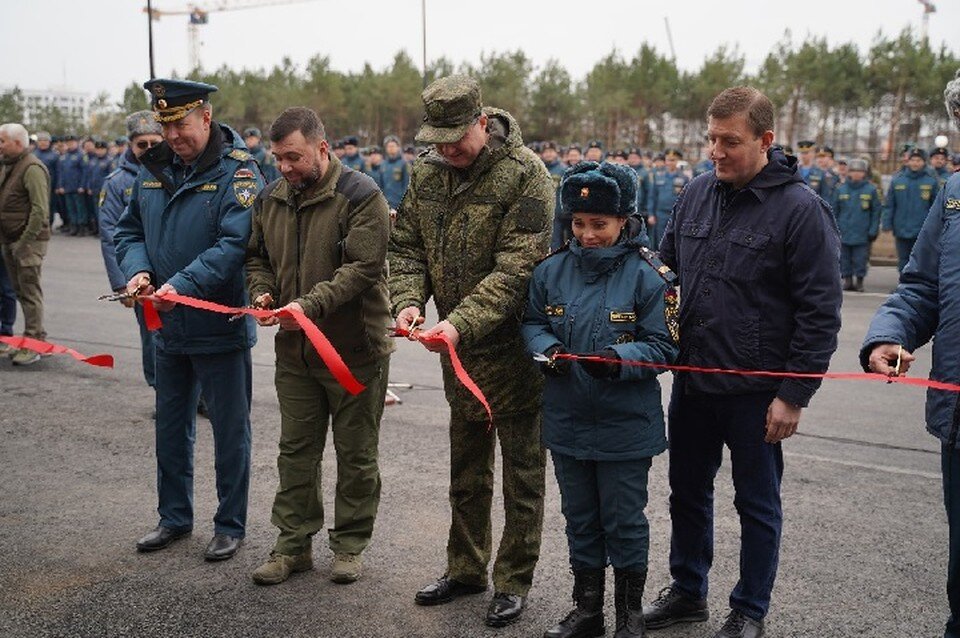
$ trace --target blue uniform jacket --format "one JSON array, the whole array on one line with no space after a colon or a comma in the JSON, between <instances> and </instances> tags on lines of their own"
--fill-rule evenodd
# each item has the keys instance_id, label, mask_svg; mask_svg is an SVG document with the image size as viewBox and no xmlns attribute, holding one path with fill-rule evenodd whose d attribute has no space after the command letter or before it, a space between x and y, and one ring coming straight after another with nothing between
<instances>
[{"instance_id":1,"label":"blue uniform jacket","mask_svg":"<svg viewBox=\"0 0 960 638\"><path fill-rule=\"evenodd\" d=\"M86 159L82 151L79 148L73 151L66 151L59 159L57 188L62 188L67 193L76 193L79 189L83 187L84 179L84 170Z\"/></svg>"},{"instance_id":2,"label":"blue uniform jacket","mask_svg":"<svg viewBox=\"0 0 960 638\"><path fill-rule=\"evenodd\" d=\"M675 202L680 193L690 180L686 175L681 172L672 173L666 172L656 172L653 177L650 189L647 209L649 214L659 213L661 216L670 214Z\"/></svg>"},{"instance_id":3,"label":"blue uniform jacket","mask_svg":"<svg viewBox=\"0 0 960 638\"><path fill-rule=\"evenodd\" d=\"M380 165L374 166L372 164L364 166L361 171L372 179L375 183L380 191L383 192L384 181L383 166L383 161Z\"/></svg>"},{"instance_id":4,"label":"blue uniform jacket","mask_svg":"<svg viewBox=\"0 0 960 638\"><path fill-rule=\"evenodd\" d=\"M117 290L125 287L129 278L125 277L118 264L114 242L114 237L117 223L128 204L137 175L141 166L132 151L128 149L120 158L118 168L108 175L99 196L100 205L99 212L99 230L102 254L110 285L111 290Z\"/></svg>"},{"instance_id":5,"label":"blue uniform jacket","mask_svg":"<svg viewBox=\"0 0 960 638\"><path fill-rule=\"evenodd\" d=\"M410 170L407 162L403 160L402 154L394 158L386 156L380 166L382 180L381 189L391 209L397 210L410 182Z\"/></svg>"},{"instance_id":6,"label":"blue uniform jacket","mask_svg":"<svg viewBox=\"0 0 960 638\"><path fill-rule=\"evenodd\" d=\"M344 155L341 159L342 164L348 167L361 172L365 172L365 162L360 153L357 153L352 156Z\"/></svg>"},{"instance_id":7,"label":"blue uniform jacket","mask_svg":"<svg viewBox=\"0 0 960 638\"><path fill-rule=\"evenodd\" d=\"M925 170L918 171L904 170L894 175L889 187L882 218L882 230L892 230L895 238L912 239L917 237L939 187L938 179Z\"/></svg>"},{"instance_id":8,"label":"blue uniform jacket","mask_svg":"<svg viewBox=\"0 0 960 638\"><path fill-rule=\"evenodd\" d=\"M560 343L570 352L583 354L610 347L623 359L672 364L679 350L667 326L665 294L675 300L675 292L640 253L640 245L631 239L607 248L583 249L574 238L567 248L548 257L536 267L529 288L529 296L521 331L530 353L541 353ZM652 457L666 448L660 387L654 369L621 366L619 378L595 379L574 362L566 376L546 378L543 400L543 445L554 451L584 460L622 460Z\"/></svg>"},{"instance_id":9,"label":"blue uniform jacket","mask_svg":"<svg viewBox=\"0 0 960 638\"><path fill-rule=\"evenodd\" d=\"M697 163L693 169L693 176L696 177L700 175L705 173L714 171L715 166L712 160L708 159L704 159Z\"/></svg>"},{"instance_id":10,"label":"blue uniform jacket","mask_svg":"<svg viewBox=\"0 0 960 638\"><path fill-rule=\"evenodd\" d=\"M901 274L899 286L878 310L869 327L860 355L861 364L867 369L869 354L877 344L888 343L899 344L911 352L933 340L931 379L960 384L960 174L955 174L949 180L932 205L907 264ZM926 403L926 428L944 443L956 446L960 425L958 408L959 394L929 388Z\"/></svg>"},{"instance_id":11,"label":"blue uniform jacket","mask_svg":"<svg viewBox=\"0 0 960 638\"><path fill-rule=\"evenodd\" d=\"M814 165L808 168L802 166L798 166L799 173L802 179L814 192L823 197L825 171Z\"/></svg>"},{"instance_id":12,"label":"blue uniform jacket","mask_svg":"<svg viewBox=\"0 0 960 638\"><path fill-rule=\"evenodd\" d=\"M646 215L649 197L651 177L651 172L641 164L633 168L638 175L637 194L637 208L638 214Z\"/></svg>"},{"instance_id":13,"label":"blue uniform jacket","mask_svg":"<svg viewBox=\"0 0 960 638\"><path fill-rule=\"evenodd\" d=\"M84 178L82 187L89 193L99 196L106 178L112 171L112 158L107 155L101 158L94 155L87 160L84 172Z\"/></svg>"},{"instance_id":14,"label":"blue uniform jacket","mask_svg":"<svg viewBox=\"0 0 960 638\"><path fill-rule=\"evenodd\" d=\"M775 149L769 152L767 165L744 188L737 191L708 172L692 180L679 199L659 247L662 260L679 275L682 293L680 311L681 363L694 366L824 373L837 346L842 295L839 267L839 235L834 217L826 203L801 181L795 158ZM738 394L773 391L790 404L806 406L820 384L814 380L685 373L677 375L677 382L685 384L687 393Z\"/></svg>"},{"instance_id":15,"label":"blue uniform jacket","mask_svg":"<svg viewBox=\"0 0 960 638\"><path fill-rule=\"evenodd\" d=\"M180 185L175 180L173 153L166 142L151 149L140 158L143 165L136 178L127 208L118 222L115 235L116 252L121 269L128 280L141 271L151 272L155 287L169 282L179 293L235 307L247 304L242 265L251 230L251 204L264 185L255 161L248 153L239 135L229 127L213 122L210 141ZM227 315L202 311L178 305L161 316L164 325L159 334L158 347L173 354L194 354L226 352L252 346L256 338L250 321L230 321Z\"/></svg>"},{"instance_id":16,"label":"blue uniform jacket","mask_svg":"<svg viewBox=\"0 0 960 638\"><path fill-rule=\"evenodd\" d=\"M56 189L58 182L58 175L60 155L51 147L44 151L36 149L32 152L46 167L50 176L51 190Z\"/></svg>"},{"instance_id":17,"label":"blue uniform jacket","mask_svg":"<svg viewBox=\"0 0 960 638\"><path fill-rule=\"evenodd\" d=\"M265 183L269 183L281 177L281 175L271 155L269 155L263 147L259 145L247 150L256 161L262 173Z\"/></svg>"},{"instance_id":18,"label":"blue uniform jacket","mask_svg":"<svg viewBox=\"0 0 960 638\"><path fill-rule=\"evenodd\" d=\"M881 206L880 195L875 186L867 180L857 182L849 179L838 187L834 193L832 208L837 221L842 245L851 246L864 245L876 239L879 229Z\"/></svg>"}]
</instances>

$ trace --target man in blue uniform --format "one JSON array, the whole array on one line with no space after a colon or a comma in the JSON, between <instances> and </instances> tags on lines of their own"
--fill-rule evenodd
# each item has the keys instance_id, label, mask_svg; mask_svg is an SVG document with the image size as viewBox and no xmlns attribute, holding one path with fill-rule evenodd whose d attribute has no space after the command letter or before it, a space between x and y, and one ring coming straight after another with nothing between
<instances>
[{"instance_id":1,"label":"man in blue uniform","mask_svg":"<svg viewBox=\"0 0 960 638\"><path fill-rule=\"evenodd\" d=\"M854 159L850 161L848 179L835 190L832 205L839 229L841 241L841 274L844 284L844 290L863 292L863 283L868 267L870 245L877 237L879 229L881 206L881 199L876 187L866 179L868 164L864 159Z\"/></svg>"},{"instance_id":2,"label":"man in blue uniform","mask_svg":"<svg viewBox=\"0 0 960 638\"><path fill-rule=\"evenodd\" d=\"M356 136L347 136L342 140L343 146L343 155L340 159L342 164L354 170L363 172L365 168L364 158L360 155L358 146L359 142Z\"/></svg>"},{"instance_id":3,"label":"man in blue uniform","mask_svg":"<svg viewBox=\"0 0 960 638\"><path fill-rule=\"evenodd\" d=\"M645 219L647 216L647 206L649 197L650 185L650 170L645 166L643 152L640 148L629 148L627 163L635 172L637 176L637 214Z\"/></svg>"},{"instance_id":4,"label":"man in blue uniform","mask_svg":"<svg viewBox=\"0 0 960 638\"><path fill-rule=\"evenodd\" d=\"M583 154L580 146L576 144L572 144L565 149L563 161L567 168L574 166L580 162Z\"/></svg>"},{"instance_id":5,"label":"man in blue uniform","mask_svg":"<svg viewBox=\"0 0 960 638\"><path fill-rule=\"evenodd\" d=\"M799 175L807 185L822 197L822 191L823 173L821 169L815 165L815 142L807 140L802 140L797 143L799 164L798 165Z\"/></svg>"},{"instance_id":6,"label":"man in blue uniform","mask_svg":"<svg viewBox=\"0 0 960 638\"><path fill-rule=\"evenodd\" d=\"M243 131L244 141L250 154L257 162L263 175L265 182L269 183L279 178L280 174L276 167L276 164L272 154L268 153L262 144L262 135L260 129L253 127L249 127Z\"/></svg>"},{"instance_id":7,"label":"man in blue uniform","mask_svg":"<svg viewBox=\"0 0 960 638\"><path fill-rule=\"evenodd\" d=\"M838 267L839 239L834 218L827 204L803 185L794 159L773 146L775 114L771 100L752 87L734 87L721 92L708 108L708 131L715 171L691 181L678 203L659 248L664 263L680 276L680 365L748 370L762 369L824 373L837 346L842 295ZM670 504L672 531L670 562L672 583L644 613L649 630L708 619L708 578L713 556L713 486L726 446L730 451L736 506L740 521L739 579L729 598L730 614L713 638L761 638L777 571L783 516L780 493L784 461L780 442L796 433L802 411L817 390L820 381L685 373L675 375L668 417Z\"/></svg>"},{"instance_id":8,"label":"man in blue uniform","mask_svg":"<svg viewBox=\"0 0 960 638\"><path fill-rule=\"evenodd\" d=\"M83 198L83 183L85 160L84 156L79 147L79 141L75 135L71 134L65 136L66 147L64 153L60 156L57 174L57 186L56 193L63 197L65 208L67 225L64 232L74 235L78 234L86 219L86 208Z\"/></svg>"},{"instance_id":9,"label":"man in blue uniform","mask_svg":"<svg viewBox=\"0 0 960 638\"><path fill-rule=\"evenodd\" d=\"M898 256L898 271L902 271L905 265L939 187L938 180L926 170L926 155L922 149L914 148L910 151L905 169L894 175L888 190L882 218L882 230L893 232Z\"/></svg>"},{"instance_id":10,"label":"man in blue uniform","mask_svg":"<svg viewBox=\"0 0 960 638\"><path fill-rule=\"evenodd\" d=\"M251 229L251 206L264 183L238 132L212 120L212 108L207 98L217 87L192 81L155 79L145 83L165 141L144 153L127 209L118 222L115 237L116 254L130 291L154 296L164 324L156 339L156 438L159 525L136 543L139 552L161 550L193 529L193 446L198 398L202 389L214 436L218 503L213 537L203 554L207 560L225 560L235 554L245 533L250 467L251 433L249 415L252 390L250 349L256 340L252 320L231 321L228 316L184 307L163 299L166 294L177 293L235 307L247 304L242 269Z\"/></svg>"},{"instance_id":11,"label":"man in blue uniform","mask_svg":"<svg viewBox=\"0 0 960 638\"><path fill-rule=\"evenodd\" d=\"M96 140L93 155L88 160L84 175L84 192L94 195L93 206L94 215L88 217L86 228L80 229L80 235L88 231L92 234L97 234L98 223L99 197L107 176L112 172L113 159L108 154L108 145L106 141Z\"/></svg>"},{"instance_id":12,"label":"man in blue uniform","mask_svg":"<svg viewBox=\"0 0 960 638\"><path fill-rule=\"evenodd\" d=\"M860 353L860 360L865 370L886 375L905 375L915 359L913 352L928 342L933 341L931 379L960 384L960 317L958 299L960 274L960 229L955 220L960 213L960 175L953 175L934 201L909 260L901 275L899 286L874 315ZM950 612L943 634L944 638L960 638L960 449L957 444L960 427L957 411L957 395L953 392L932 389L927 392L926 428L940 443L943 496L949 529L946 589ZM960 128L960 71L948 84L944 94L948 116Z\"/></svg>"},{"instance_id":13,"label":"man in blue uniform","mask_svg":"<svg viewBox=\"0 0 960 638\"><path fill-rule=\"evenodd\" d=\"M656 250L664 233L665 228L676 200L683 189L690 180L678 167L678 163L682 158L682 153L676 149L669 149L664 153L665 163L665 171L654 174L649 193L647 207L647 226L651 241L651 246Z\"/></svg>"},{"instance_id":14,"label":"man in blue uniform","mask_svg":"<svg viewBox=\"0 0 960 638\"><path fill-rule=\"evenodd\" d=\"M397 210L410 181L410 167L407 161L403 157L399 138L393 135L387 135L384 140L385 156L381 165L382 177L381 189L388 202L391 218L395 218Z\"/></svg>"},{"instance_id":15,"label":"man in blue uniform","mask_svg":"<svg viewBox=\"0 0 960 638\"><path fill-rule=\"evenodd\" d=\"M603 144L600 140L591 140L587 145L585 150L583 159L586 161L603 162L605 155Z\"/></svg>"},{"instance_id":16,"label":"man in blue uniform","mask_svg":"<svg viewBox=\"0 0 960 638\"><path fill-rule=\"evenodd\" d=\"M941 187L946 183L952 173L947 167L947 162L949 157L949 153L948 149L941 147L936 147L930 151L930 167L937 178Z\"/></svg>"},{"instance_id":17,"label":"man in blue uniform","mask_svg":"<svg viewBox=\"0 0 960 638\"><path fill-rule=\"evenodd\" d=\"M553 219L553 227L551 237L551 251L555 250L564 244L570 237L570 217L562 214L559 195L559 187L561 179L568 168L559 158L558 145L553 141L546 141L541 145L540 156L553 181L556 194L556 201Z\"/></svg>"},{"instance_id":18,"label":"man in blue uniform","mask_svg":"<svg viewBox=\"0 0 960 638\"><path fill-rule=\"evenodd\" d=\"M127 279L123 274L117 261L114 240L117 223L127 206L141 166L139 158L151 148L162 143L162 129L151 110L132 113L125 122L131 143L120 158L118 167L107 177L99 196L99 232L104 263L111 289L116 292L125 291ZM147 329L144 321L142 307L131 299L124 299L123 304L134 309L140 330L142 353L142 364L145 380L150 387L155 387L155 335Z\"/></svg>"},{"instance_id":19,"label":"man in blue uniform","mask_svg":"<svg viewBox=\"0 0 960 638\"><path fill-rule=\"evenodd\" d=\"M55 191L57 182L57 172L59 164L59 155L53 147L51 135L45 131L39 131L37 134L37 146L33 154L44 164L50 176L51 189L50 198L50 217L49 222L52 229L53 226L55 213L57 212ZM62 223L66 223L61 212Z\"/></svg>"},{"instance_id":20,"label":"man in blue uniform","mask_svg":"<svg viewBox=\"0 0 960 638\"><path fill-rule=\"evenodd\" d=\"M816 165L823 174L820 195L827 202L831 202L833 198L833 193L839 182L839 176L835 170L834 153L833 149L828 146L820 146L817 151Z\"/></svg>"}]
</instances>

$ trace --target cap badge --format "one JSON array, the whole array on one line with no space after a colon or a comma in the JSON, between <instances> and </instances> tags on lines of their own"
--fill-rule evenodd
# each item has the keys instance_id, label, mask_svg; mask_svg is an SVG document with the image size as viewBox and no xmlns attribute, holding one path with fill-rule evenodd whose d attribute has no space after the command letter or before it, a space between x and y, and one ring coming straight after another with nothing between
<instances>
[{"instance_id":1,"label":"cap badge","mask_svg":"<svg viewBox=\"0 0 960 638\"><path fill-rule=\"evenodd\" d=\"M163 85L158 82L153 85L152 90L153 94L157 97L164 97L165 93L165 89Z\"/></svg>"},{"instance_id":2,"label":"cap badge","mask_svg":"<svg viewBox=\"0 0 960 638\"><path fill-rule=\"evenodd\" d=\"M588 198L590 193L590 189L587 187L583 187L580 192L580 196L583 200Z\"/></svg>"}]
</instances>

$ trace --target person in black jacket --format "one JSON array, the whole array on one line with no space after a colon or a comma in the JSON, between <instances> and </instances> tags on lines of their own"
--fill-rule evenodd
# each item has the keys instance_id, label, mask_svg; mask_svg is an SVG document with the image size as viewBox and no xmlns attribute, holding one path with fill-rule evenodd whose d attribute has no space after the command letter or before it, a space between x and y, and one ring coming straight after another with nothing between
<instances>
[{"instance_id":1,"label":"person in black jacket","mask_svg":"<svg viewBox=\"0 0 960 638\"><path fill-rule=\"evenodd\" d=\"M708 110L708 135L715 171L696 177L680 195L660 246L661 259L680 277L680 364L690 366L820 373L826 371L837 344L842 294L838 265L840 236L829 206L803 182L794 159L773 146L774 107L762 93L750 87L734 87L719 93ZM673 582L644 613L648 629L707 619L707 579L713 552L713 484L725 444L730 449L737 510L741 521L740 579L730 596L731 613L715 637L761 637L777 569L782 518L780 493L783 459L780 442L796 432L802 411L818 388L818 380L693 373L676 376L668 413L672 533L670 566Z\"/></svg>"}]
</instances>

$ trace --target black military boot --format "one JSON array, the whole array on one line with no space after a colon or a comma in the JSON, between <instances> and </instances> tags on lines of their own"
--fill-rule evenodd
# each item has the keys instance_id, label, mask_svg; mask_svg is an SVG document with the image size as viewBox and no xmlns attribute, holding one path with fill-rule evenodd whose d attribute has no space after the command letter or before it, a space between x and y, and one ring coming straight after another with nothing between
<instances>
[{"instance_id":1,"label":"black military boot","mask_svg":"<svg viewBox=\"0 0 960 638\"><path fill-rule=\"evenodd\" d=\"M603 636L605 632L603 611L605 578L605 569L582 569L573 571L574 578L573 599L575 606L559 624L544 633L543 638L593 638Z\"/></svg>"},{"instance_id":2,"label":"black military boot","mask_svg":"<svg viewBox=\"0 0 960 638\"><path fill-rule=\"evenodd\" d=\"M852 278L848 276L843 278L843 291L854 291L854 286Z\"/></svg>"},{"instance_id":3,"label":"black military boot","mask_svg":"<svg viewBox=\"0 0 960 638\"><path fill-rule=\"evenodd\" d=\"M643 617L642 597L646 578L646 571L614 570L615 580L616 632L613 638L640 638L646 636L645 625Z\"/></svg>"},{"instance_id":4,"label":"black military boot","mask_svg":"<svg viewBox=\"0 0 960 638\"><path fill-rule=\"evenodd\" d=\"M864 277L856 277L854 287L855 291L860 292L864 292Z\"/></svg>"}]
</instances>

